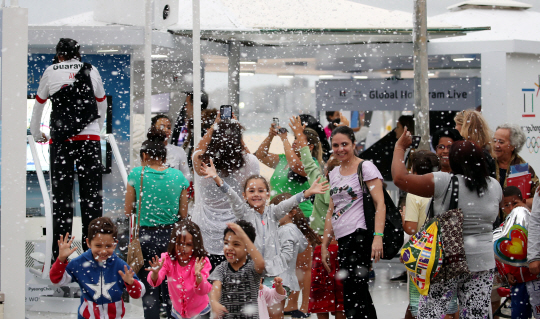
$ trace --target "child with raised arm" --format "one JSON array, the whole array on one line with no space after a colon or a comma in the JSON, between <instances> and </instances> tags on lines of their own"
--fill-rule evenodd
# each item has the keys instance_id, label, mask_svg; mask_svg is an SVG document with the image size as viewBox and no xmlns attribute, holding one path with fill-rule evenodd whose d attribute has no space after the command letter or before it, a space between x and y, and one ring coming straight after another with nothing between
<instances>
[{"instance_id":1,"label":"child with raised arm","mask_svg":"<svg viewBox=\"0 0 540 319\"><path fill-rule=\"evenodd\" d=\"M74 238L69 239L69 232L58 240L59 252L58 258L50 270L50 278L53 284L60 286L64 286L72 282L78 282L82 293L78 314L78 319L99 318L124 318L125 310L122 295L125 288L130 296L135 299L141 298L145 292L144 286L137 277L132 269L114 253L117 242L117 228L109 217L100 217L91 221L89 225L88 236L86 240L89 250L68 263L67 259L78 247L71 248Z\"/></svg>"},{"instance_id":2,"label":"child with raised arm","mask_svg":"<svg viewBox=\"0 0 540 319\"><path fill-rule=\"evenodd\" d=\"M192 318L196 316L203 318L209 318L210 308L208 293L212 290L212 286L207 280L211 269L211 265L204 248L203 241L199 226L186 218L174 225L171 235L168 247L167 252L162 254L160 259L156 255L150 262L150 267L146 269L149 272L147 280L152 287L158 287L167 276L168 287L172 303L171 316L176 319Z\"/></svg>"},{"instance_id":3,"label":"child with raised arm","mask_svg":"<svg viewBox=\"0 0 540 319\"><path fill-rule=\"evenodd\" d=\"M240 220L236 223L227 223L227 227L224 232L224 254L227 260L216 267L208 279L214 283L210 295L210 301L213 315L217 318L230 319L255 319L259 318L257 297L258 298L260 279L265 267L264 259L253 243L256 237L255 229L249 222Z\"/></svg>"},{"instance_id":4,"label":"child with raised arm","mask_svg":"<svg viewBox=\"0 0 540 319\"><path fill-rule=\"evenodd\" d=\"M284 301L287 297L287 293L283 286L283 279L279 277L274 277L273 288L268 287L263 284L262 279L259 288L258 306L259 314L259 319L270 319L269 311L269 307Z\"/></svg>"},{"instance_id":5,"label":"child with raised arm","mask_svg":"<svg viewBox=\"0 0 540 319\"><path fill-rule=\"evenodd\" d=\"M532 273L527 266L517 266L504 263L496 259L497 269L501 275L505 276L510 285L511 293L511 314L512 318L530 318L533 314L535 318L540 318L540 291L536 288L540 286L540 281L536 274ZM503 189L503 200L501 205L501 209L506 217L517 207L523 207L528 210L529 209L522 197L520 189L514 186L509 186ZM537 230L531 227L531 222L527 225L528 237ZM502 225L512 221L506 220ZM528 247L526 246L525 253Z\"/></svg>"},{"instance_id":6,"label":"child with raised arm","mask_svg":"<svg viewBox=\"0 0 540 319\"><path fill-rule=\"evenodd\" d=\"M321 244L321 240L314 231L310 228L309 223L300 208L295 207L278 221L280 226L277 232L277 236L280 246L279 254L272 259L266 262L267 268L280 269L280 273L267 275L272 276L278 276L283 279L283 284L288 293L299 292L301 289L297 275L297 262L299 254L305 251L309 244L313 246ZM268 308L271 318L279 319L283 318L285 305L285 300L281 303ZM288 192L275 196L270 203L276 205L292 197ZM294 318L299 318L303 317L298 310L290 314ZM294 302L299 303L295 299Z\"/></svg>"},{"instance_id":7,"label":"child with raised arm","mask_svg":"<svg viewBox=\"0 0 540 319\"><path fill-rule=\"evenodd\" d=\"M329 189L328 182L319 183L320 178L313 183L308 190L301 192L290 198L276 205L271 205L267 206L266 202L269 197L269 187L268 183L264 177L259 175L254 175L247 178L244 186L243 199L238 196L216 173L212 160L210 159L210 166L202 163L201 171L205 178L213 178L217 185L228 197L231 203L232 209L237 219L249 221L255 228L257 236L254 244L260 251L267 262L271 260L277 255L280 250L277 234L280 219L282 218L300 203L315 194L321 194L325 192ZM274 277L281 272L277 269L267 268L266 271Z\"/></svg>"}]
</instances>

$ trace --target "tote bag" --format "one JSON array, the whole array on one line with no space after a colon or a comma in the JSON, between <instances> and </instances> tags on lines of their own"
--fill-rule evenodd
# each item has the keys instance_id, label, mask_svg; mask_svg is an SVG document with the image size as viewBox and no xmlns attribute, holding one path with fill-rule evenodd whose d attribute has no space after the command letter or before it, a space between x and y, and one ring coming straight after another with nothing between
<instances>
[{"instance_id":1,"label":"tote bag","mask_svg":"<svg viewBox=\"0 0 540 319\"><path fill-rule=\"evenodd\" d=\"M140 226L141 201L143 185L144 166L141 172L140 188L139 190L138 205L138 214L136 222L133 226L133 236L132 241L128 244L127 262L132 269L137 274L144 264L144 258L142 252L139 236Z\"/></svg>"},{"instance_id":2,"label":"tote bag","mask_svg":"<svg viewBox=\"0 0 540 319\"><path fill-rule=\"evenodd\" d=\"M385 189L383 189L384 197L384 201L386 209L386 215L383 240L383 259L390 260L394 258L399 252L404 240L403 229L401 215L394 203ZM374 232L375 218L375 213L376 211L372 196L363 180L362 165L363 161L359 164L357 172L359 180L363 193L363 206L365 219L368 232L372 233Z\"/></svg>"}]
</instances>

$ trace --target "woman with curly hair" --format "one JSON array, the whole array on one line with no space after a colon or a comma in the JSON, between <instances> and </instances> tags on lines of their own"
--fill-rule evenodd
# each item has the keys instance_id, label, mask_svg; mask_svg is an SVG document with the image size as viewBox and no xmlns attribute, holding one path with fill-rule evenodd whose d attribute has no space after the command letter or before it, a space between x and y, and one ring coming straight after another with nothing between
<instances>
[{"instance_id":1,"label":"woman with curly hair","mask_svg":"<svg viewBox=\"0 0 540 319\"><path fill-rule=\"evenodd\" d=\"M236 220L230 203L226 194L221 191L213 180L204 178L201 168L203 163L209 164L211 158L218 174L238 195L242 196L243 189L246 179L250 176L260 174L258 159L248 152L243 143L242 134L244 129L236 119L226 120L221 120L218 112L214 124L208 130L197 146L193 154L193 168L195 173L194 177L200 185L199 193L195 194L196 200L192 220L199 225L212 267L212 271L217 265L226 260L223 254L223 232L227 227L226 223L232 222Z\"/></svg>"}]
</instances>

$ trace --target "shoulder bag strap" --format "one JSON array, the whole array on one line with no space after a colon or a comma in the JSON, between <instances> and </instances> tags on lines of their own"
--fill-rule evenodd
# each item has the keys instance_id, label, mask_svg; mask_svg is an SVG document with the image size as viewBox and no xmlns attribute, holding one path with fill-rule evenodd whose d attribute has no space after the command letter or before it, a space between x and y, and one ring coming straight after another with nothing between
<instances>
[{"instance_id":1,"label":"shoulder bag strap","mask_svg":"<svg viewBox=\"0 0 540 319\"><path fill-rule=\"evenodd\" d=\"M449 208L450 210L459 208L458 207L458 203L459 185L459 181L457 176L455 175L453 175L451 181L452 185L451 190L451 194Z\"/></svg>"},{"instance_id":2,"label":"shoulder bag strap","mask_svg":"<svg viewBox=\"0 0 540 319\"><path fill-rule=\"evenodd\" d=\"M457 178L457 176L453 175L447 187L447 190L443 198L442 205L443 208L448 194L450 191L451 193L449 209L449 210L457 208L457 199L459 191L459 182ZM435 216L434 209L434 198L432 198L430 202L430 205L428 211L428 215L426 218L426 222Z\"/></svg>"},{"instance_id":3,"label":"shoulder bag strap","mask_svg":"<svg viewBox=\"0 0 540 319\"><path fill-rule=\"evenodd\" d=\"M139 236L140 224L141 205L142 195L143 186L144 174L145 167L143 166L141 173L140 184L139 194L138 199L138 213L136 225L136 231L134 232L134 236L137 237Z\"/></svg>"},{"instance_id":4,"label":"shoulder bag strap","mask_svg":"<svg viewBox=\"0 0 540 319\"><path fill-rule=\"evenodd\" d=\"M358 164L357 173L358 177L361 188L364 193L366 193L365 184L364 179L363 181L363 176L362 165L364 161L361 161L359 165Z\"/></svg>"}]
</instances>

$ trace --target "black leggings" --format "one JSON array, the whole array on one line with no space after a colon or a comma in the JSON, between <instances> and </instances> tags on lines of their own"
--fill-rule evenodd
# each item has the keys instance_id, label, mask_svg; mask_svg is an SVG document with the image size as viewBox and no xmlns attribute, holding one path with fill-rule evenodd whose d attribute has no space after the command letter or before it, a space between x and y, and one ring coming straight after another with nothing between
<instances>
[{"instance_id":1,"label":"black leggings","mask_svg":"<svg viewBox=\"0 0 540 319\"><path fill-rule=\"evenodd\" d=\"M347 319L359 318L366 319L372 319L377 318L376 312L369 290L368 282L369 280L369 270L371 266L371 250L373 239L373 235L366 230L362 229L358 229L351 234L338 239L338 246L339 270L347 270L347 276L343 279L344 299L344 308Z\"/></svg>"}]
</instances>

